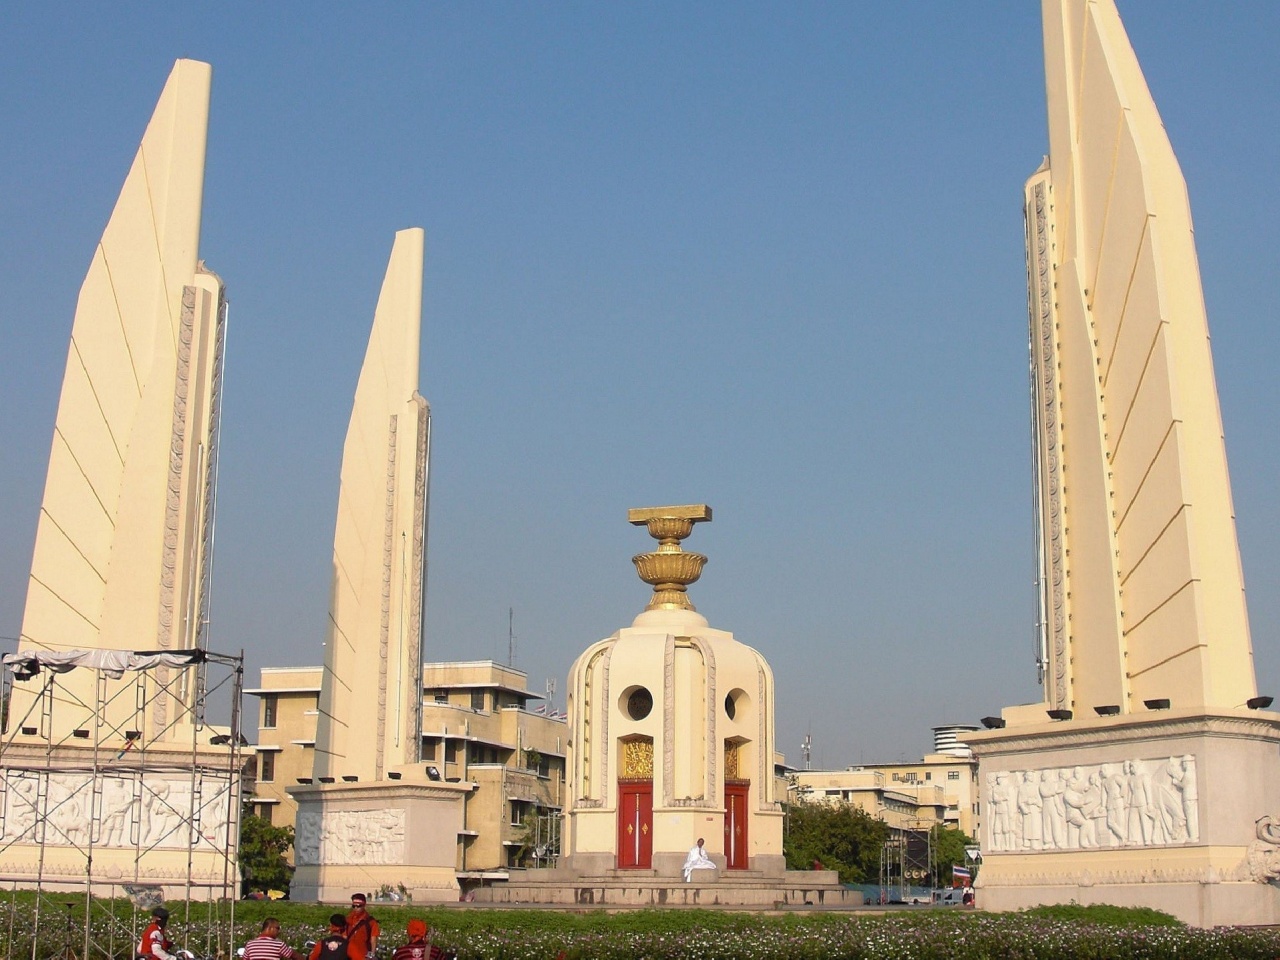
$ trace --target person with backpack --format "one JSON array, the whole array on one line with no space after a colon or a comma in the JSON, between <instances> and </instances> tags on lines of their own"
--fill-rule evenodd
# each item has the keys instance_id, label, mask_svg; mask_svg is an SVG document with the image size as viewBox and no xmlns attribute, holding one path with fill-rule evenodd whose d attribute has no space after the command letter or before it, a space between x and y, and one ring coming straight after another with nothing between
<instances>
[{"instance_id":1,"label":"person with backpack","mask_svg":"<svg viewBox=\"0 0 1280 960\"><path fill-rule=\"evenodd\" d=\"M413 919L408 922L407 929L408 943L396 949L391 960L445 960L447 955L442 949L429 943L429 928L423 920Z\"/></svg>"},{"instance_id":2,"label":"person with backpack","mask_svg":"<svg viewBox=\"0 0 1280 960\"><path fill-rule=\"evenodd\" d=\"M167 936L166 929L170 915L168 910L162 906L157 906L151 912L152 921L144 930L137 951L137 956L146 960L177 960L173 953L174 944Z\"/></svg>"},{"instance_id":3,"label":"person with backpack","mask_svg":"<svg viewBox=\"0 0 1280 960\"><path fill-rule=\"evenodd\" d=\"M315 943L309 956L308 960L350 960L346 932L346 917L340 913L330 915L328 932L319 940Z\"/></svg>"},{"instance_id":4,"label":"person with backpack","mask_svg":"<svg viewBox=\"0 0 1280 960\"><path fill-rule=\"evenodd\" d=\"M376 951L378 939L380 935L380 925L374 917L366 912L367 896L363 893L354 893L351 897L352 909L346 917L346 930L348 955L351 960L365 960Z\"/></svg>"}]
</instances>

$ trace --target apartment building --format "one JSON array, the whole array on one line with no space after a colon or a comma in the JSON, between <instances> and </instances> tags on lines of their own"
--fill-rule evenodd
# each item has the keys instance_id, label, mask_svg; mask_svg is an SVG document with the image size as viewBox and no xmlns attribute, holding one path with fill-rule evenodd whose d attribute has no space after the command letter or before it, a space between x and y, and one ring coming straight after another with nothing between
<instances>
[{"instance_id":1,"label":"apartment building","mask_svg":"<svg viewBox=\"0 0 1280 960\"><path fill-rule=\"evenodd\" d=\"M960 830L970 837L978 837L981 819L976 760L962 738L965 732L976 728L963 724L933 728L935 751L916 762L858 765L835 771L794 771L794 792L802 797L837 802L848 802L899 829L915 829L922 825L939 824Z\"/></svg>"},{"instance_id":2,"label":"apartment building","mask_svg":"<svg viewBox=\"0 0 1280 960\"><path fill-rule=\"evenodd\" d=\"M530 710L530 703L543 698L528 689L528 675L511 667L488 660L423 664L423 761L428 776L475 785L463 802L463 830L458 838L457 871L462 882L505 879L508 869L530 863L551 865L559 853L559 819L565 793L566 722L545 704ZM293 825L298 810L287 789L311 777L322 668L263 668L259 686L245 691L259 698L259 730L257 782L250 800L253 812L277 825Z\"/></svg>"}]
</instances>

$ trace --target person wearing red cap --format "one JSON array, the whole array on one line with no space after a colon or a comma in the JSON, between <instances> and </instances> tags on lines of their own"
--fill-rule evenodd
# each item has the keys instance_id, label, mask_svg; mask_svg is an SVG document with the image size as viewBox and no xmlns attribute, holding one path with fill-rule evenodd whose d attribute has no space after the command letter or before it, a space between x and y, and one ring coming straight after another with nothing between
<instances>
[{"instance_id":1,"label":"person wearing red cap","mask_svg":"<svg viewBox=\"0 0 1280 960\"><path fill-rule=\"evenodd\" d=\"M365 960L376 951L378 939L380 935L380 925L374 917L366 912L367 896L363 893L354 893L351 897L352 910L346 916L346 934L348 942L347 946L350 960Z\"/></svg>"},{"instance_id":2,"label":"person wearing red cap","mask_svg":"<svg viewBox=\"0 0 1280 960\"><path fill-rule=\"evenodd\" d=\"M429 928L425 922L419 919L413 919L408 922L407 929L408 943L400 947L394 952L392 960L443 960L446 956L443 950L429 943Z\"/></svg>"}]
</instances>

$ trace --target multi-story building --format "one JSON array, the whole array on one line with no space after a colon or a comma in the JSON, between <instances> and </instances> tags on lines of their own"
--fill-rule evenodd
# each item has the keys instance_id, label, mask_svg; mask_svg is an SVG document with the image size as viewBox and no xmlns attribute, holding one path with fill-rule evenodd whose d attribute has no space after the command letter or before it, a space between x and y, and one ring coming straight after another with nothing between
<instances>
[{"instance_id":1,"label":"multi-story building","mask_svg":"<svg viewBox=\"0 0 1280 960\"><path fill-rule=\"evenodd\" d=\"M559 848L559 818L564 796L566 721L543 706L530 711L528 702L542 698L528 689L526 673L488 660L423 664L423 761L429 776L475 785L463 802L463 829L458 838L457 871L463 883L504 878L509 868L531 862L553 864ZM251 800L254 812L277 825L293 825L297 808L287 789L311 777L322 670L318 667L262 669L260 686L246 691L260 698L257 784Z\"/></svg>"},{"instance_id":2,"label":"multi-story building","mask_svg":"<svg viewBox=\"0 0 1280 960\"><path fill-rule=\"evenodd\" d=\"M259 687L244 691L259 698L258 732L256 780L253 793L247 802L252 805L252 812L277 826L294 824L298 807L285 789L312 775L322 668L317 666L296 668L270 667L262 669Z\"/></svg>"},{"instance_id":3,"label":"multi-story building","mask_svg":"<svg viewBox=\"0 0 1280 960\"><path fill-rule=\"evenodd\" d=\"M981 818L976 761L962 739L965 732L977 728L959 725L934 728L935 751L914 763L867 764L836 771L794 771L795 791L802 797L850 803L897 829L914 829L927 825L938 824L957 829L971 837L977 837Z\"/></svg>"},{"instance_id":4,"label":"multi-story building","mask_svg":"<svg viewBox=\"0 0 1280 960\"><path fill-rule=\"evenodd\" d=\"M461 879L480 879L531 860L549 865L558 854L560 814L564 796L567 726L563 717L527 709L528 700L541 698L527 689L527 676L519 670L490 661L425 663L423 675L423 758L446 778L476 784L464 807L464 829L459 848L458 870Z\"/></svg>"}]
</instances>

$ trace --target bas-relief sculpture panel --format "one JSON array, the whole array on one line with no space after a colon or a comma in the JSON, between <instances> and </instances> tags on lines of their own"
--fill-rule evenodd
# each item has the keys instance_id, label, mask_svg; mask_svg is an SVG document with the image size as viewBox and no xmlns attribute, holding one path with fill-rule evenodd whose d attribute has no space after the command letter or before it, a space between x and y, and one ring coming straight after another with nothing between
<instances>
[{"instance_id":1,"label":"bas-relief sculpture panel","mask_svg":"<svg viewBox=\"0 0 1280 960\"><path fill-rule=\"evenodd\" d=\"M299 811L296 824L295 851L299 865L400 864L405 861L405 812L402 808L366 811Z\"/></svg>"},{"instance_id":2,"label":"bas-relief sculpture panel","mask_svg":"<svg viewBox=\"0 0 1280 960\"><path fill-rule=\"evenodd\" d=\"M1195 756L1190 755L1152 760L1132 760L1094 765L988 773L986 787L989 852L1012 852L1179 845L1199 842L1199 827Z\"/></svg>"},{"instance_id":3,"label":"bas-relief sculpture panel","mask_svg":"<svg viewBox=\"0 0 1280 960\"><path fill-rule=\"evenodd\" d=\"M228 842L229 788L228 778L204 776L197 780L194 801L191 775L164 778L99 775L100 795L95 801L94 778L88 773L48 773L45 798L40 797L41 781L47 775L25 771L6 771L0 780L3 796L0 806L0 844L38 843L42 825L45 844L82 847L89 845L122 848L186 849L190 843L197 849L225 850Z\"/></svg>"}]
</instances>

